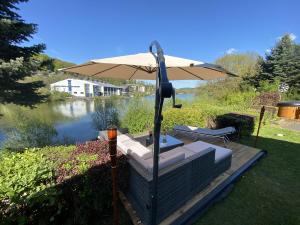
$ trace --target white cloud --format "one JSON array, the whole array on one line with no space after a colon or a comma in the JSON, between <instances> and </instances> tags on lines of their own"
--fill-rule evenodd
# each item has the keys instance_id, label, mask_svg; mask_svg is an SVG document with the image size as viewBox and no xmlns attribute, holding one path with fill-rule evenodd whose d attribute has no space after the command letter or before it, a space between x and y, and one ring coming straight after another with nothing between
<instances>
[{"instance_id":1,"label":"white cloud","mask_svg":"<svg viewBox=\"0 0 300 225\"><path fill-rule=\"evenodd\" d=\"M289 35L292 41L296 39L298 37L293 33L289 33ZM281 38L284 36L280 36L275 39L278 40L278 41L282 39Z\"/></svg>"},{"instance_id":2,"label":"white cloud","mask_svg":"<svg viewBox=\"0 0 300 225\"><path fill-rule=\"evenodd\" d=\"M267 53L271 53L271 49L266 49L265 52Z\"/></svg>"},{"instance_id":3,"label":"white cloud","mask_svg":"<svg viewBox=\"0 0 300 225\"><path fill-rule=\"evenodd\" d=\"M295 34L291 33L289 35L291 39L291 40L295 40L297 37Z\"/></svg>"},{"instance_id":4,"label":"white cloud","mask_svg":"<svg viewBox=\"0 0 300 225\"><path fill-rule=\"evenodd\" d=\"M229 48L231 49L226 50L226 54L232 54L238 51L236 50L238 49L233 48Z\"/></svg>"}]
</instances>

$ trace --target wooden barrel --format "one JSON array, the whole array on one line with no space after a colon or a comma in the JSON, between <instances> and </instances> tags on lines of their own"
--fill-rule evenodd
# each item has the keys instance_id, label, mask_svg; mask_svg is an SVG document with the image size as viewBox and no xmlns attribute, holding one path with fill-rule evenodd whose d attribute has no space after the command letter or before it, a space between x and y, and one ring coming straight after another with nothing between
<instances>
[{"instance_id":1,"label":"wooden barrel","mask_svg":"<svg viewBox=\"0 0 300 225\"><path fill-rule=\"evenodd\" d=\"M277 104L278 108L278 117L280 117L292 119L300 119L300 101L290 101L288 102L281 102Z\"/></svg>"}]
</instances>

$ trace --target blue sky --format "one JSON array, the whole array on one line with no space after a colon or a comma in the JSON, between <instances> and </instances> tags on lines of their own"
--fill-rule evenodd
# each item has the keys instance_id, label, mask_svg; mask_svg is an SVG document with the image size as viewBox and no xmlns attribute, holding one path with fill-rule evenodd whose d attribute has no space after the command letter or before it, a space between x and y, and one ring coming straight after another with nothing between
<instances>
[{"instance_id":1,"label":"blue sky","mask_svg":"<svg viewBox=\"0 0 300 225\"><path fill-rule=\"evenodd\" d=\"M31 43L44 42L47 46L46 53L51 56L76 63L86 62L91 59L146 52L149 44L153 40L159 40L166 54L207 62L211 62L228 52L237 52L254 51L264 56L267 49L271 48L279 37L286 33L292 33L295 37L297 43L300 36L300 0L243 0L218 0L194 1L186 0L182 1L170 0L153 1L145 0L111 0L107 1L91 0L31 0L27 3L20 4L20 13L26 21L38 24L39 28ZM198 84L194 81L187 81L183 82L175 82L175 87L190 87Z\"/></svg>"}]
</instances>

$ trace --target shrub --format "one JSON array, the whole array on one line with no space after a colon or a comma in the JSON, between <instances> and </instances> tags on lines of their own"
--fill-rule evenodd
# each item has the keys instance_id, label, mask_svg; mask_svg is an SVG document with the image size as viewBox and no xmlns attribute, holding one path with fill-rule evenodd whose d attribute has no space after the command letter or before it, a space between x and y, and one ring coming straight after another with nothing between
<instances>
[{"instance_id":1,"label":"shrub","mask_svg":"<svg viewBox=\"0 0 300 225\"><path fill-rule=\"evenodd\" d=\"M207 82L205 85L202 85L198 87L197 95L201 97L205 96L209 98L211 100L219 102L224 102L224 99L225 101L227 95L233 93L231 92L236 92L240 91L240 81L239 79L231 78L227 78L229 79L216 80Z\"/></svg>"},{"instance_id":2,"label":"shrub","mask_svg":"<svg viewBox=\"0 0 300 225\"><path fill-rule=\"evenodd\" d=\"M258 91L263 92L274 92L278 91L279 86L280 84L280 80L278 79L273 80L275 81L261 80L259 83Z\"/></svg>"},{"instance_id":3,"label":"shrub","mask_svg":"<svg viewBox=\"0 0 300 225\"><path fill-rule=\"evenodd\" d=\"M142 101L137 99L130 102L127 110L121 121L121 127L126 128L128 128L129 132L132 133L137 133L145 131L147 129L151 129L153 126L154 110L153 106L146 101Z\"/></svg>"},{"instance_id":4,"label":"shrub","mask_svg":"<svg viewBox=\"0 0 300 225\"><path fill-rule=\"evenodd\" d=\"M235 106L233 105L239 106L239 108L243 109L248 108L251 106L256 95L255 92L230 92L232 93L228 93L224 100L224 103L222 104L226 105Z\"/></svg>"},{"instance_id":5,"label":"shrub","mask_svg":"<svg viewBox=\"0 0 300 225\"><path fill-rule=\"evenodd\" d=\"M293 88L289 88L291 89L286 93L283 96L284 100L300 100L300 88L294 87Z\"/></svg>"},{"instance_id":6,"label":"shrub","mask_svg":"<svg viewBox=\"0 0 300 225\"><path fill-rule=\"evenodd\" d=\"M166 130L170 130L171 129L176 125L188 125L192 126L203 127L205 124L205 120L204 116L198 108L184 108L184 107L180 109L168 108L163 112L163 118L162 129Z\"/></svg>"},{"instance_id":7,"label":"shrub","mask_svg":"<svg viewBox=\"0 0 300 225\"><path fill-rule=\"evenodd\" d=\"M12 223L23 221L24 223L28 222L25 216L29 213L34 213L27 209L31 208L53 206L55 203L57 193L54 187L54 173L53 175L54 164L35 149L31 150L27 150L22 153L5 153L1 155L0 162L0 217L4 219L4 221Z\"/></svg>"},{"instance_id":8,"label":"shrub","mask_svg":"<svg viewBox=\"0 0 300 225\"><path fill-rule=\"evenodd\" d=\"M75 147L69 146L47 147L39 149L28 150L22 153L6 153L0 154L0 224L90 224L112 224L110 215L112 210L111 207L112 198L111 193L111 167L109 154L107 146L107 142L93 141L84 144L80 144ZM121 189L126 189L126 183L128 179L126 158L118 151L118 173L119 171L118 183Z\"/></svg>"},{"instance_id":9,"label":"shrub","mask_svg":"<svg viewBox=\"0 0 300 225\"><path fill-rule=\"evenodd\" d=\"M51 102L58 101L63 101L67 99L65 98L69 98L73 96L72 95L66 92L63 92L53 91L49 94L48 101L53 101Z\"/></svg>"},{"instance_id":10,"label":"shrub","mask_svg":"<svg viewBox=\"0 0 300 225\"><path fill-rule=\"evenodd\" d=\"M256 95L254 89L237 78L227 78L229 79L208 82L207 85L199 86L198 91L199 99L195 101L205 102L208 107L220 106L218 107L225 107L229 106L234 110L243 110L250 107Z\"/></svg>"},{"instance_id":11,"label":"shrub","mask_svg":"<svg viewBox=\"0 0 300 225\"><path fill-rule=\"evenodd\" d=\"M276 106L279 101L280 101L280 95L277 91L275 92L264 92L260 94L260 95L255 98L254 103L256 105L274 106Z\"/></svg>"},{"instance_id":12,"label":"shrub","mask_svg":"<svg viewBox=\"0 0 300 225\"><path fill-rule=\"evenodd\" d=\"M67 215L67 218L72 218L74 224L98 224L100 220L102 225L108 223L104 221L110 220L104 216L111 214L111 204L112 200L111 189L111 165L107 142L93 141L85 144L79 144L67 160L61 163L57 170L57 178L56 180L59 185L59 189L62 190L61 201L64 202L63 206L62 215ZM118 152L118 169L119 173L118 180L118 184L122 190L126 189L126 185L128 179L126 167L127 166L125 156ZM66 224L66 216L62 216L57 218L56 222L60 224Z\"/></svg>"},{"instance_id":13,"label":"shrub","mask_svg":"<svg viewBox=\"0 0 300 225\"><path fill-rule=\"evenodd\" d=\"M228 113L226 114L217 116L216 118L217 126L218 128L222 128L230 126L236 127L235 128L238 132L239 136L249 136L254 132L255 126L255 116L242 114L232 113Z\"/></svg>"}]
</instances>

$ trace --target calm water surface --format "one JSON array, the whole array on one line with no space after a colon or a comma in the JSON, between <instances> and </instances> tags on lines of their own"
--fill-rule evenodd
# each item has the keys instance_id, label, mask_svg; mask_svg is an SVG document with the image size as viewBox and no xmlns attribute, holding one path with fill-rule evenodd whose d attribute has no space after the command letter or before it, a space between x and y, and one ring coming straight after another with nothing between
<instances>
[{"instance_id":1,"label":"calm water surface","mask_svg":"<svg viewBox=\"0 0 300 225\"><path fill-rule=\"evenodd\" d=\"M106 113L107 105L107 100L81 100L79 99L70 101L42 104L34 109L26 109L26 111L31 116L42 117L50 123L53 124L58 134L56 139L63 142L74 143L82 142L97 138L99 127L96 127L99 123L98 119L101 118L101 115ZM15 123L17 123L18 117L14 120L10 119L5 115L14 115L15 111L18 109L17 106L13 106L5 108L4 115L0 120L0 146L5 142L6 138L4 128L13 128ZM114 107L119 113L122 118L122 112L125 112L129 102L132 99L115 99L113 106L109 105L109 107ZM194 94L177 94L177 98L183 100L188 101L194 98ZM148 96L141 99L141 101L147 101L152 105L154 101L154 96Z\"/></svg>"}]
</instances>

